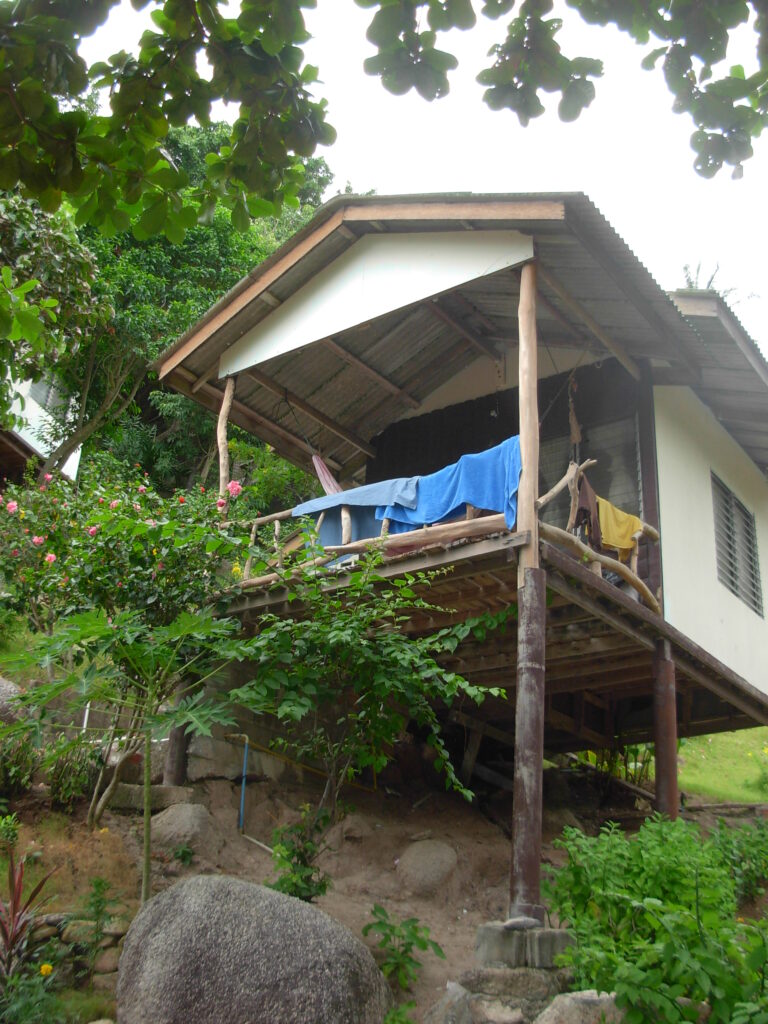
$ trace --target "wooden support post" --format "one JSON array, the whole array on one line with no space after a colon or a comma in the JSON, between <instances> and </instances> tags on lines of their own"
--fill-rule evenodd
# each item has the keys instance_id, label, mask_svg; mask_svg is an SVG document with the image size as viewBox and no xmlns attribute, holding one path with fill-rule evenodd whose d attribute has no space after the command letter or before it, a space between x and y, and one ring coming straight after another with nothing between
<instances>
[{"instance_id":1,"label":"wooden support post","mask_svg":"<svg viewBox=\"0 0 768 1024\"><path fill-rule=\"evenodd\" d=\"M477 729L472 729L470 733L468 742L464 752L460 773L460 777L462 782L465 786L469 786L475 766L481 743L483 734L481 730Z\"/></svg>"},{"instance_id":2,"label":"wooden support post","mask_svg":"<svg viewBox=\"0 0 768 1024\"><path fill-rule=\"evenodd\" d=\"M539 568L528 568L523 586L518 588L518 636L515 728L512 858L510 886L510 916L536 917L543 922L544 912L540 895L540 871L542 836L542 778L545 699L546 571Z\"/></svg>"},{"instance_id":3,"label":"wooden support post","mask_svg":"<svg viewBox=\"0 0 768 1024\"><path fill-rule=\"evenodd\" d=\"M538 515L536 508L536 500L538 496L539 433L537 383L536 286L536 264L531 262L522 267L518 315L519 325L519 426L522 470L518 492L517 531L530 531L531 536L529 544L520 549L518 559L518 587L523 584L525 569L539 567Z\"/></svg>"},{"instance_id":4,"label":"wooden support post","mask_svg":"<svg viewBox=\"0 0 768 1024\"><path fill-rule=\"evenodd\" d=\"M229 459L227 429L228 420L234 396L236 377L228 377L226 384L218 418L216 431L219 460L219 494L222 499L227 497L227 486L229 482Z\"/></svg>"},{"instance_id":5,"label":"wooden support post","mask_svg":"<svg viewBox=\"0 0 768 1024\"><path fill-rule=\"evenodd\" d=\"M351 543L352 539L352 521L350 507L346 505L342 505L340 509L341 529L341 541L342 545Z\"/></svg>"},{"instance_id":6,"label":"wooden support post","mask_svg":"<svg viewBox=\"0 0 768 1024\"><path fill-rule=\"evenodd\" d=\"M534 916L544 922L544 909L540 901L540 870L542 835L542 781L545 692L546 573L539 566L539 540L536 501L538 495L539 441L536 316L536 264L528 263L522 268L518 316L519 324L519 376L520 436L522 471L518 495L517 531L530 531L529 543L520 548L518 558L518 617L512 856L510 887L510 915Z\"/></svg>"},{"instance_id":7,"label":"wooden support post","mask_svg":"<svg viewBox=\"0 0 768 1024\"><path fill-rule=\"evenodd\" d=\"M669 641L660 638L656 642L654 662L654 725L656 810L674 820L678 817L679 801L677 770L677 719L675 665L672 659Z\"/></svg>"}]
</instances>

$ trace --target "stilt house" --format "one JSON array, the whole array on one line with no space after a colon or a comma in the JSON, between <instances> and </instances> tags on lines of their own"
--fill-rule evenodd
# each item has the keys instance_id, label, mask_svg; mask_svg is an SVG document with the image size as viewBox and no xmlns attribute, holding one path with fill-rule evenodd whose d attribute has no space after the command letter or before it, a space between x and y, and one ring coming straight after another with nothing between
<instances>
[{"instance_id":1,"label":"stilt house","mask_svg":"<svg viewBox=\"0 0 768 1024\"><path fill-rule=\"evenodd\" d=\"M310 469L317 454L344 489L397 478L422 477L518 435L521 462L516 519L511 527L499 509L465 509L448 523L415 524L406 541L383 526L384 573L450 566L430 596L456 618L517 604L517 632L462 643L450 664L471 680L505 686L507 700L489 700L471 716L453 711L452 723L466 735L463 773L482 772L484 746L503 744L514 750L513 910L540 915L541 768L543 753L655 741L657 806L673 817L677 812L677 737L768 724L768 635L762 577L768 564L768 363L715 292L665 293L587 197L581 194L453 195L338 197L225 297L158 362L161 379L217 413L226 399L229 419L259 436L288 459ZM594 535L574 533L580 482L586 477L602 506L637 518L626 560L597 550ZM284 606L285 595L260 579L245 582L238 610L246 618ZM343 497L338 500L344 531L333 553L360 551L368 539L353 536ZM409 625L416 632L434 629L440 622L417 615Z\"/></svg>"}]
</instances>

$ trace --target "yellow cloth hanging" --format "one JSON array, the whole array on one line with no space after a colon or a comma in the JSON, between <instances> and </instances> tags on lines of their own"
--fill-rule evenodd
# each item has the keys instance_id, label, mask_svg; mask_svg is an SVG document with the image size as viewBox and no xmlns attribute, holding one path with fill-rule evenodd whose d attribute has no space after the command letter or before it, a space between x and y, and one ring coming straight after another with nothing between
<instances>
[{"instance_id":1,"label":"yellow cloth hanging","mask_svg":"<svg viewBox=\"0 0 768 1024\"><path fill-rule=\"evenodd\" d=\"M598 514L603 548L617 549L620 561L625 562L629 559L634 547L633 535L643 528L642 521L636 516L624 512L603 498L598 496Z\"/></svg>"}]
</instances>

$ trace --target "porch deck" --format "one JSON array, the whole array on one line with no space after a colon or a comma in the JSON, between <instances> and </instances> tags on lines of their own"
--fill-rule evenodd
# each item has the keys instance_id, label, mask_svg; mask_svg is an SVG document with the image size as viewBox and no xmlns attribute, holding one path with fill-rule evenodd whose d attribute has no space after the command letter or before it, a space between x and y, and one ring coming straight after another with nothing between
<instances>
[{"instance_id":1,"label":"porch deck","mask_svg":"<svg viewBox=\"0 0 768 1024\"><path fill-rule=\"evenodd\" d=\"M654 657L660 641L668 643L676 677L678 735L689 736L768 724L768 697L623 590L605 581L566 551L542 539L538 547L547 585L545 705L545 750L555 753L591 748L608 748L654 739ZM407 629L415 634L425 634L448 624L517 605L517 551L531 540L528 532L509 532L495 515L462 524L470 536L441 540L439 526L350 546L361 550L373 543L382 550L381 577L392 578L423 570L447 570L432 581L428 597L443 613L413 612ZM516 672L518 635L515 627L490 633L483 639L466 639L444 663L473 682L504 687L507 699L490 698L479 707L455 707L445 712L447 727L481 735L501 747L514 746ZM282 571L268 576L246 581L233 610L251 625L265 610L287 615L301 614L288 596L290 585ZM327 585L344 588L349 570L340 567Z\"/></svg>"}]
</instances>

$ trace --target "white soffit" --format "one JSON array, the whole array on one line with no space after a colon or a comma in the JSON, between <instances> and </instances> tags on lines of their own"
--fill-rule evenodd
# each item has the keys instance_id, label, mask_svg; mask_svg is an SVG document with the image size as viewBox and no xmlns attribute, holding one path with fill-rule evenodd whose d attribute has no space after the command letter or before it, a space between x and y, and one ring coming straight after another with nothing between
<instances>
[{"instance_id":1,"label":"white soffit","mask_svg":"<svg viewBox=\"0 0 768 1024\"><path fill-rule=\"evenodd\" d=\"M533 239L514 231L463 231L366 235L315 276L258 324L246 333L221 356L218 376L224 377L307 345L481 277L533 259Z\"/></svg>"}]
</instances>

